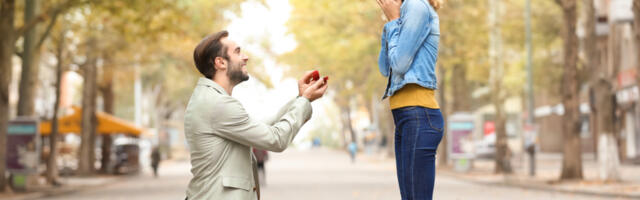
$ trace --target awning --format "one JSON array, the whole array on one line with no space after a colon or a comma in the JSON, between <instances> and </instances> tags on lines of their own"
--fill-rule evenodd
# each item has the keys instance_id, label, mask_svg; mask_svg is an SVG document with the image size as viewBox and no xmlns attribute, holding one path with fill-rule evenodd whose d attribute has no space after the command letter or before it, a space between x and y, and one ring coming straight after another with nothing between
<instances>
[{"instance_id":1,"label":"awning","mask_svg":"<svg viewBox=\"0 0 640 200\"><path fill-rule=\"evenodd\" d=\"M126 134L137 137L144 132L142 129L124 120L103 112L98 111L96 112L98 124L97 131L98 134L117 134L121 133ZM81 134L81 128L82 116L81 118L82 109L76 106L72 106L73 112L71 115L65 116L58 119L58 129L59 133L64 134L70 133ZM40 129L41 135L48 136L51 132L51 121L44 121L40 123Z\"/></svg>"}]
</instances>

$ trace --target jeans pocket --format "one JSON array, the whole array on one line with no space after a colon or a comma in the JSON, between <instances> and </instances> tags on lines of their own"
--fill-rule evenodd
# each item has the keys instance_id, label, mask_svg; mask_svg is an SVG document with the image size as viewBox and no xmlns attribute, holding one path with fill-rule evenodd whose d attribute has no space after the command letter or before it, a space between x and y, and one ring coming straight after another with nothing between
<instances>
[{"instance_id":1,"label":"jeans pocket","mask_svg":"<svg viewBox=\"0 0 640 200\"><path fill-rule=\"evenodd\" d=\"M438 109L433 109L425 108L425 115L426 113L428 123L431 128L434 129L439 132L442 133L444 128L444 120L440 110Z\"/></svg>"},{"instance_id":2,"label":"jeans pocket","mask_svg":"<svg viewBox=\"0 0 640 200\"><path fill-rule=\"evenodd\" d=\"M418 130L416 138L416 148L423 150L432 150L435 152L443 136L443 120L439 110L433 109L423 108L426 116L426 120L421 120Z\"/></svg>"},{"instance_id":3,"label":"jeans pocket","mask_svg":"<svg viewBox=\"0 0 640 200\"><path fill-rule=\"evenodd\" d=\"M437 148L443 136L442 131L437 130L427 125L423 122L424 127L423 125L420 129L416 136L416 149L429 150L433 150L434 152Z\"/></svg>"}]
</instances>

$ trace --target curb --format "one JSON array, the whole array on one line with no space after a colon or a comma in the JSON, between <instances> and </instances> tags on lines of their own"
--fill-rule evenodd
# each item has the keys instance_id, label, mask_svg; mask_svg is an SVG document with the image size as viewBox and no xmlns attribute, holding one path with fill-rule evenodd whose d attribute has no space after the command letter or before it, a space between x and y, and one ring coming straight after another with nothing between
<instances>
[{"instance_id":1,"label":"curb","mask_svg":"<svg viewBox=\"0 0 640 200\"><path fill-rule=\"evenodd\" d=\"M630 194L623 194L608 192L599 192L583 190L574 190L561 188L557 188L552 186L537 184L530 184L514 182L509 180L496 182L492 181L482 181L467 177L450 171L444 170L440 170L439 174L456 178L463 181L475 184L489 185L496 186L517 188L534 190L543 191L564 193L571 194L580 194L584 195L605 197L612 198L621 198L640 199L640 195Z\"/></svg>"}]
</instances>

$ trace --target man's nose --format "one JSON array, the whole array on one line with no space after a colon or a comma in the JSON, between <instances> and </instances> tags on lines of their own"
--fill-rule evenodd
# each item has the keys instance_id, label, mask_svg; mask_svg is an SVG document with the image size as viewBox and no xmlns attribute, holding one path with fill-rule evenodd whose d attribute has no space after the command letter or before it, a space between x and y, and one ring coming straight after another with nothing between
<instances>
[{"instance_id":1,"label":"man's nose","mask_svg":"<svg viewBox=\"0 0 640 200\"><path fill-rule=\"evenodd\" d=\"M243 53L242 60L246 62L246 61L250 60L249 59L248 55L244 54Z\"/></svg>"}]
</instances>

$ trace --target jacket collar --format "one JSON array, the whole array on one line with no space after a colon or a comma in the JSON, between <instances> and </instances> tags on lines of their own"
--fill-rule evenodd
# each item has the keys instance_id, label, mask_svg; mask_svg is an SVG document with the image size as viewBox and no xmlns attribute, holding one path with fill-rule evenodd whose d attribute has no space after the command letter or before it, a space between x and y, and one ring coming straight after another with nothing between
<instances>
[{"instance_id":1,"label":"jacket collar","mask_svg":"<svg viewBox=\"0 0 640 200\"><path fill-rule=\"evenodd\" d=\"M228 95L229 97L229 94L217 83L210 79L204 77L200 77L202 78L199 78L197 85L201 85L212 88L221 94Z\"/></svg>"}]
</instances>

